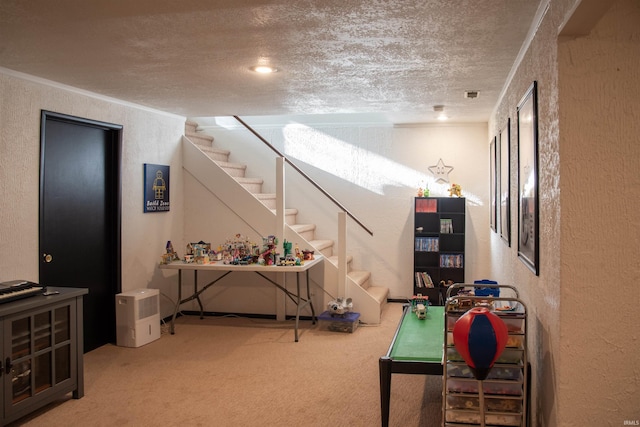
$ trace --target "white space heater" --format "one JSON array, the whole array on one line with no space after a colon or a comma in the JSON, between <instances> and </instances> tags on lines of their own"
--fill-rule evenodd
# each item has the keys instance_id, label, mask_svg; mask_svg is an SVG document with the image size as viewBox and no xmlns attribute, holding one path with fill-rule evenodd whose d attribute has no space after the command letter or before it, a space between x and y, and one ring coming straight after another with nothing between
<instances>
[{"instance_id":1,"label":"white space heater","mask_svg":"<svg viewBox=\"0 0 640 427\"><path fill-rule=\"evenodd\" d=\"M116 313L117 345L125 347L139 347L149 343L160 338L159 289L139 289L122 293L115 295L116 305Z\"/></svg>"}]
</instances>

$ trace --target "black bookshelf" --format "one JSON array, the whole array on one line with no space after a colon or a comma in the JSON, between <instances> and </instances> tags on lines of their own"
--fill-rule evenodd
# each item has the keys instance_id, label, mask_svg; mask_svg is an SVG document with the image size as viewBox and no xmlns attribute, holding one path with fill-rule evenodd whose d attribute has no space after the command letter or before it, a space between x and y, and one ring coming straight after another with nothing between
<instances>
[{"instance_id":1,"label":"black bookshelf","mask_svg":"<svg viewBox=\"0 0 640 427\"><path fill-rule=\"evenodd\" d=\"M464 283L465 279L464 267L465 263L465 220L466 202L465 198L449 197L416 197L414 207L414 295L419 293L428 296L432 305L442 305L445 290L440 286L440 282Z\"/></svg>"}]
</instances>

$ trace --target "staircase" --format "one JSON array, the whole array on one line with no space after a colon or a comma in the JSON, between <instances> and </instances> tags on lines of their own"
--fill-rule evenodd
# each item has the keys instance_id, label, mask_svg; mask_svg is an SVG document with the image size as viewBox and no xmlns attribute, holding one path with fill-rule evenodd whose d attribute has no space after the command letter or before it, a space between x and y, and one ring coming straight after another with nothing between
<instances>
[{"instance_id":1,"label":"staircase","mask_svg":"<svg viewBox=\"0 0 640 427\"><path fill-rule=\"evenodd\" d=\"M213 137L197 131L197 122L187 121L185 127L185 136L183 140L183 167L194 176L236 213L241 212L244 220L263 236L273 234L273 221L276 214L276 194L262 192L263 179L245 176L246 165L229 162L230 151L218 149L213 144ZM316 253L320 253L328 260L325 264L323 289L334 297L343 296L336 294L337 290L335 286L338 282L338 256L334 254L334 240L317 238L315 224L297 224L298 209L288 208L285 211L285 238L289 241L298 242L301 248L312 248ZM372 286L370 272L351 269L352 257L347 256L347 276L345 286L346 295L354 300L354 311L359 312L361 322L369 324L380 324L380 314L388 296L388 287ZM331 298L325 294L324 308ZM252 205L250 209L246 208L248 204Z\"/></svg>"}]
</instances>

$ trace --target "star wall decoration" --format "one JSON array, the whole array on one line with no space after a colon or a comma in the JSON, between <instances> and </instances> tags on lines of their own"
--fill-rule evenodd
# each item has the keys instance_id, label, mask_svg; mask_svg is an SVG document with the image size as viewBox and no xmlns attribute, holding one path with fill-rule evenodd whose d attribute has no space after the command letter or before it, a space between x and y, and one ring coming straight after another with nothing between
<instances>
[{"instance_id":1,"label":"star wall decoration","mask_svg":"<svg viewBox=\"0 0 640 427\"><path fill-rule=\"evenodd\" d=\"M434 176L436 182L440 182L449 183L449 174L454 168L450 166L445 165L441 158L436 165L427 167Z\"/></svg>"}]
</instances>

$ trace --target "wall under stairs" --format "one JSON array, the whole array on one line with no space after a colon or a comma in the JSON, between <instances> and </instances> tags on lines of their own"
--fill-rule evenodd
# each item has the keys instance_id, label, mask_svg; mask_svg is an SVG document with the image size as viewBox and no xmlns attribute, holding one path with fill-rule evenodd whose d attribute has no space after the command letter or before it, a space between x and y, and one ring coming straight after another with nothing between
<instances>
[{"instance_id":1,"label":"wall under stairs","mask_svg":"<svg viewBox=\"0 0 640 427\"><path fill-rule=\"evenodd\" d=\"M230 152L215 147L213 137L197 131L197 123L188 121L186 125L183 141L183 166L187 172L193 175L197 181L222 201L230 209L238 214L257 233L262 236L274 234L276 193L262 192L264 182L261 178L247 176L247 165L229 161ZM310 248L326 256L326 260L323 275L311 276L323 290L321 301L314 300L318 310L322 311L330 300L338 296L338 278L339 271L336 245L332 239L324 239L316 236L316 225L297 223L298 210L287 206L285 213L285 239L298 243L301 249ZM372 285L371 274L366 271L352 270L352 257L347 257L347 276L345 282L345 296L351 297L354 302L354 311L361 313L361 322L378 325L382 308L388 297L388 288Z\"/></svg>"}]
</instances>

